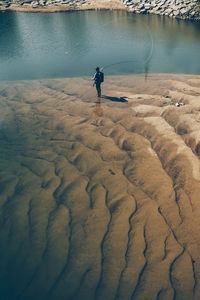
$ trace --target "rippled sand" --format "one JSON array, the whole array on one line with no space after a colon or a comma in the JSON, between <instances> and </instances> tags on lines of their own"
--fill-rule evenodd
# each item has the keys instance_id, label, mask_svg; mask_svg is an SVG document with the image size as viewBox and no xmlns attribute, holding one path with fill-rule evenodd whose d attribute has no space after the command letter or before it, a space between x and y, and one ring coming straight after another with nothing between
<instances>
[{"instance_id":1,"label":"rippled sand","mask_svg":"<svg viewBox=\"0 0 200 300\"><path fill-rule=\"evenodd\" d=\"M103 87L103 97L100 102L96 97L96 92L88 78L13 82L0 84L0 259L0 292L2 300L69 300L104 300L141 300L200 299L200 162L200 76L174 75L150 75L147 80L142 76L107 77ZM178 101L185 105L177 107Z\"/></svg>"}]
</instances>

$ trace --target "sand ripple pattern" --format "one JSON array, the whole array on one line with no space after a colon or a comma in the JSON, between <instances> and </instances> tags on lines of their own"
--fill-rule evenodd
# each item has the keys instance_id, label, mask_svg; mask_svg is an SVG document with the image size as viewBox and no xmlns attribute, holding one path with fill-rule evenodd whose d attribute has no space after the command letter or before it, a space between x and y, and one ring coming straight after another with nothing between
<instances>
[{"instance_id":1,"label":"sand ripple pattern","mask_svg":"<svg viewBox=\"0 0 200 300\"><path fill-rule=\"evenodd\" d=\"M0 292L2 300L103 300L195 300L200 299L200 128L200 76L174 75L152 75L145 81L144 76L114 77L106 78L103 89L104 96L99 102L88 78L12 82L0 84L0 226ZM185 104L177 107L178 102Z\"/></svg>"}]
</instances>

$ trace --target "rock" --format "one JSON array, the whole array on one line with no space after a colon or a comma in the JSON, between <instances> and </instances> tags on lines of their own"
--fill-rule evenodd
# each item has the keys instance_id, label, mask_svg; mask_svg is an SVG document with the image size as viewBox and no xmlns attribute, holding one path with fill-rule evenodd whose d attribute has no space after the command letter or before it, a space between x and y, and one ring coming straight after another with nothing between
<instances>
[{"instance_id":1,"label":"rock","mask_svg":"<svg viewBox=\"0 0 200 300\"><path fill-rule=\"evenodd\" d=\"M165 10L165 15L169 15L173 10L169 8L170 9Z\"/></svg>"},{"instance_id":2,"label":"rock","mask_svg":"<svg viewBox=\"0 0 200 300\"><path fill-rule=\"evenodd\" d=\"M192 16L194 16L196 12L194 11L190 13L190 16L194 17Z\"/></svg>"},{"instance_id":3,"label":"rock","mask_svg":"<svg viewBox=\"0 0 200 300\"><path fill-rule=\"evenodd\" d=\"M173 14L174 16L178 16L180 12L178 11L180 10L177 10L173 12Z\"/></svg>"}]
</instances>

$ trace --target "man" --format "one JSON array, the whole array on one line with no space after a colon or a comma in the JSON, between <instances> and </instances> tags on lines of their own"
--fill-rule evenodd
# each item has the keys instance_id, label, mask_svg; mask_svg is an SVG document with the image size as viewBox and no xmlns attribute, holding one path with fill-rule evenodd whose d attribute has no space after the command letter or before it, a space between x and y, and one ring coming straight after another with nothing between
<instances>
[{"instance_id":1,"label":"man","mask_svg":"<svg viewBox=\"0 0 200 300\"><path fill-rule=\"evenodd\" d=\"M101 72L98 66L96 69L96 73L95 73L93 78L91 79L94 80L94 84L96 85L97 95L99 97L101 97L101 84L104 80L104 75L102 71Z\"/></svg>"}]
</instances>

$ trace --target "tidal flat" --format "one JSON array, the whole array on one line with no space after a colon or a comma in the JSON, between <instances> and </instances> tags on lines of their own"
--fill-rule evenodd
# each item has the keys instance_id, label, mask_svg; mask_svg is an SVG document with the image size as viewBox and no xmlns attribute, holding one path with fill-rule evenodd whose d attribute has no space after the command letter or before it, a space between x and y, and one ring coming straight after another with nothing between
<instances>
[{"instance_id":1,"label":"tidal flat","mask_svg":"<svg viewBox=\"0 0 200 300\"><path fill-rule=\"evenodd\" d=\"M200 299L200 293L200 168L199 158L200 154L200 75L183 75L159 74L141 75L125 76L108 76L103 85L102 98L98 99L91 82L87 77L5 82L0 82L0 259L0 292L2 300L45 300L83 300L114 300L139 300Z\"/></svg>"}]
</instances>

